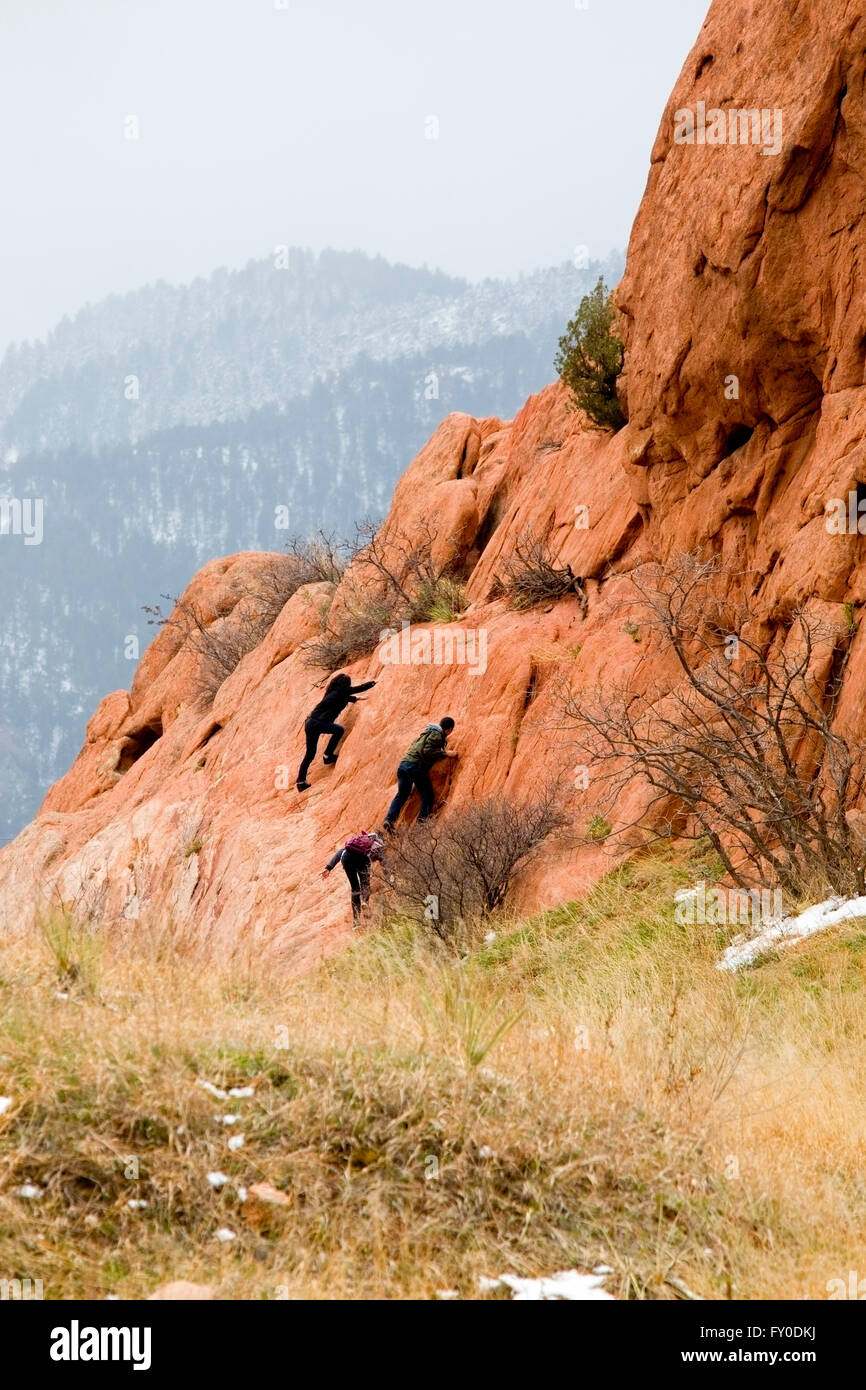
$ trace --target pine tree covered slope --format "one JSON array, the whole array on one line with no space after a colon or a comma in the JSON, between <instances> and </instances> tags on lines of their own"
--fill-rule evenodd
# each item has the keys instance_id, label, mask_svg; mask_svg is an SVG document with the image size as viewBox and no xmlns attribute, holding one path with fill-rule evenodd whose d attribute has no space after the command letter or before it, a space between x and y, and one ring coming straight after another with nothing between
<instances>
[{"instance_id":1,"label":"pine tree covered slope","mask_svg":"<svg viewBox=\"0 0 866 1390\"><path fill-rule=\"evenodd\" d=\"M46 342L12 347L0 363L0 496L44 501L43 543L28 546L21 535L0 536L0 747L6 751L7 793L0 815L0 840L8 839L33 815L47 786L66 769L81 741L86 716L105 689L129 685L138 658L153 634L140 609L180 590L206 559L244 549L281 549L288 534L348 533L357 519L386 512L394 482L447 412L509 416L549 379L558 335L598 273L615 282L622 265L617 258L579 270L567 264L512 281L468 282L351 253L290 252L285 270L269 259L178 287L161 284L105 300L62 322Z\"/></svg>"},{"instance_id":2,"label":"pine tree covered slope","mask_svg":"<svg viewBox=\"0 0 866 1390\"><path fill-rule=\"evenodd\" d=\"M519 339L535 345L551 330L561 331L563 310L572 313L591 275L566 264L511 281L488 280L476 285L435 272L396 265L358 253L323 252L319 257L299 250L176 287L161 283L84 308L73 320L64 319L46 342L11 347L0 364L0 438L6 451L53 450L74 444L92 447L141 438L148 433L177 425L228 421L269 405L279 408L329 374L344 372L364 357L381 364L460 348L472 358L491 343Z\"/></svg>"}]
</instances>

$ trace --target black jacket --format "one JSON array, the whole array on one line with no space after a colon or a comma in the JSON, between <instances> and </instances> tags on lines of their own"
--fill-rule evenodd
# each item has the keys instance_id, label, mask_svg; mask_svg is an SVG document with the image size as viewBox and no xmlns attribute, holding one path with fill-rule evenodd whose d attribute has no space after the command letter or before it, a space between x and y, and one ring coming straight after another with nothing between
<instances>
[{"instance_id":1,"label":"black jacket","mask_svg":"<svg viewBox=\"0 0 866 1390\"><path fill-rule=\"evenodd\" d=\"M356 687L349 687L328 692L310 714L307 719L306 724L319 724L332 723L347 705L354 702L357 695L370 689L375 685L376 681L371 681Z\"/></svg>"}]
</instances>

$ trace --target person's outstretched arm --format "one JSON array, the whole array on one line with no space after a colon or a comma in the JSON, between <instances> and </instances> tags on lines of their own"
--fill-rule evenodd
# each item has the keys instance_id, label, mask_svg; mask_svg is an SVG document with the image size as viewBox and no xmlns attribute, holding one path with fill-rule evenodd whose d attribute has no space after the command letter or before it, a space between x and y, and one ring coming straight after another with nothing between
<instances>
[{"instance_id":1,"label":"person's outstretched arm","mask_svg":"<svg viewBox=\"0 0 866 1390\"><path fill-rule=\"evenodd\" d=\"M326 878L341 860L344 851L344 847L340 846L328 862L322 873L322 878Z\"/></svg>"},{"instance_id":2,"label":"person's outstretched arm","mask_svg":"<svg viewBox=\"0 0 866 1390\"><path fill-rule=\"evenodd\" d=\"M375 680L368 681L370 682L351 687L350 695L353 697L360 693L361 693L373 688L376 684Z\"/></svg>"}]
</instances>

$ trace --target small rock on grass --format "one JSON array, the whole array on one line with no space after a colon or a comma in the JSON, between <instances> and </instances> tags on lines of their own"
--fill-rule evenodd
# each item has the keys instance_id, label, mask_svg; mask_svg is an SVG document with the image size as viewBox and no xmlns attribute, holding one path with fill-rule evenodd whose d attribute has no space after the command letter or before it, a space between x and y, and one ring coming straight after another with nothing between
<instances>
[{"instance_id":1,"label":"small rock on grass","mask_svg":"<svg viewBox=\"0 0 866 1390\"><path fill-rule=\"evenodd\" d=\"M248 1190L248 1197L264 1203L287 1208L292 1207L292 1200L286 1193L265 1182L252 1184Z\"/></svg>"},{"instance_id":2,"label":"small rock on grass","mask_svg":"<svg viewBox=\"0 0 866 1390\"><path fill-rule=\"evenodd\" d=\"M215 1290L213 1286L195 1283L183 1280L169 1282L155 1290L149 1297L148 1301L208 1301L215 1299Z\"/></svg>"},{"instance_id":3,"label":"small rock on grass","mask_svg":"<svg viewBox=\"0 0 866 1390\"><path fill-rule=\"evenodd\" d=\"M20 1198L27 1200L35 1200L43 1197L43 1189L31 1183L26 1183L16 1190L16 1195Z\"/></svg>"},{"instance_id":4,"label":"small rock on grass","mask_svg":"<svg viewBox=\"0 0 866 1390\"><path fill-rule=\"evenodd\" d=\"M261 1234L278 1233L289 1218L293 1204L292 1197L266 1182L250 1184L245 1203L242 1208L242 1216L246 1225Z\"/></svg>"}]
</instances>

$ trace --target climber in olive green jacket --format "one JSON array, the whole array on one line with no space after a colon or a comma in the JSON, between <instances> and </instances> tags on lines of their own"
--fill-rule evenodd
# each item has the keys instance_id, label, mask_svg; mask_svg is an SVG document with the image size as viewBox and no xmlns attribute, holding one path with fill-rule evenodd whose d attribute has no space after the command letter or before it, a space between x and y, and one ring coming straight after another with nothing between
<instances>
[{"instance_id":1,"label":"climber in olive green jacket","mask_svg":"<svg viewBox=\"0 0 866 1390\"><path fill-rule=\"evenodd\" d=\"M417 789L422 798L418 821L427 820L433 811L435 796L429 772L434 765L446 757L453 758L458 755L446 749L448 737L455 726L454 720L447 715L437 724L430 724L419 737L415 739L397 768L398 791L388 810L384 824L387 831L393 831L396 820L413 791Z\"/></svg>"}]
</instances>

